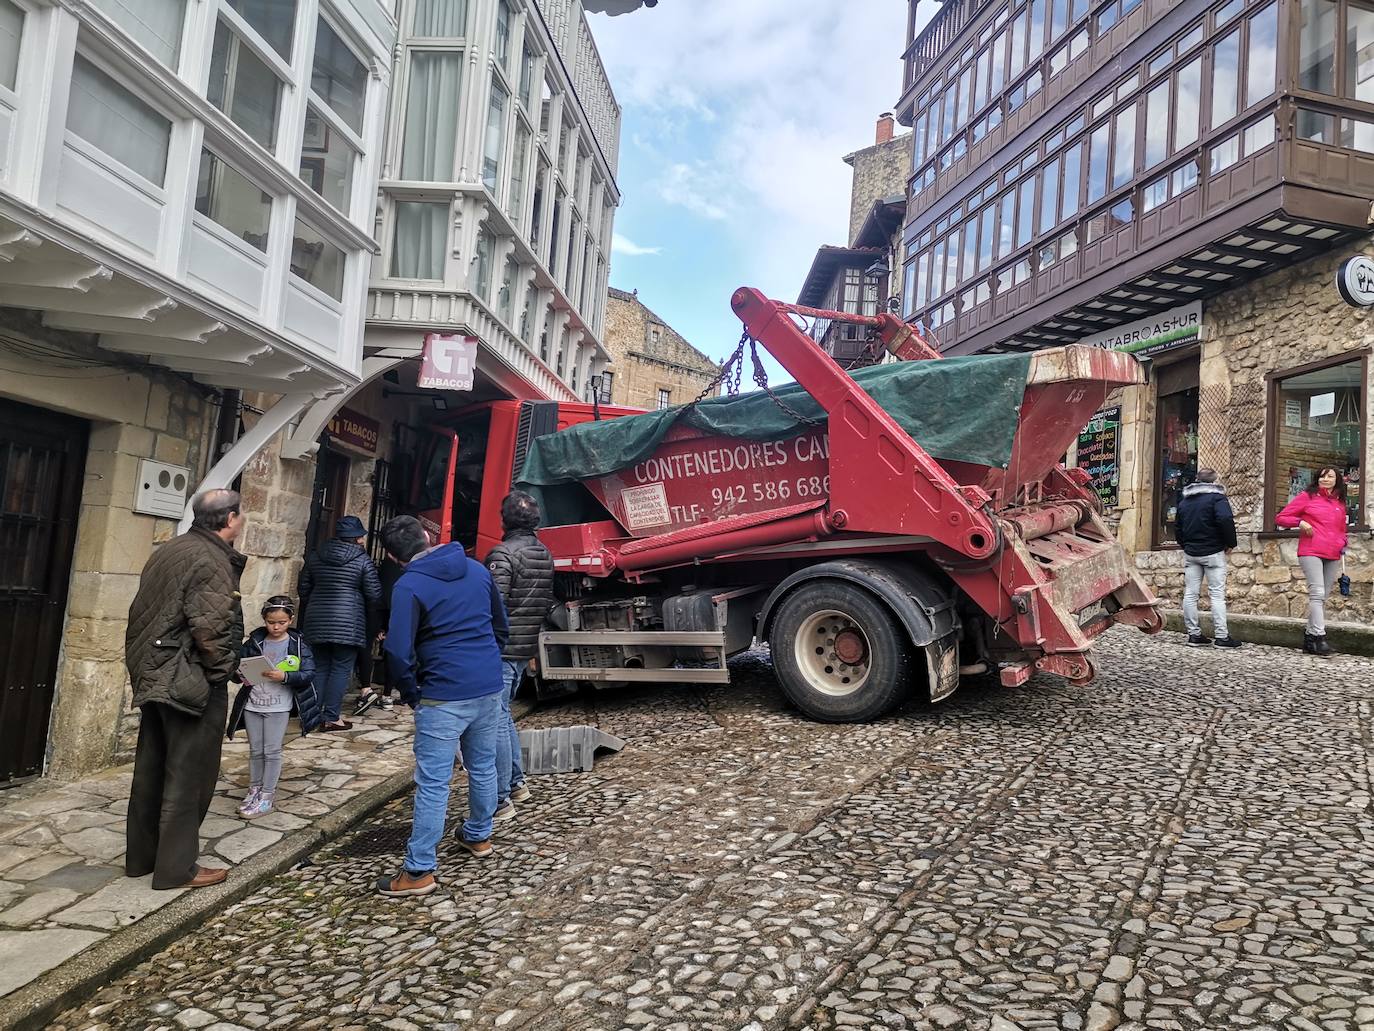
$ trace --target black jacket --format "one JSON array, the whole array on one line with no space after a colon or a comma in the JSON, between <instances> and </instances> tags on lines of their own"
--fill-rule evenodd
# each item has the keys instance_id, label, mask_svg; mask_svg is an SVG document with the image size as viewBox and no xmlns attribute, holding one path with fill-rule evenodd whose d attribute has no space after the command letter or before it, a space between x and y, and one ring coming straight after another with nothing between
<instances>
[{"instance_id":1,"label":"black jacket","mask_svg":"<svg viewBox=\"0 0 1374 1031\"><path fill-rule=\"evenodd\" d=\"M381 598L381 588L376 567L361 546L349 541L333 538L308 557L299 579L299 593L303 610L301 633L312 644L337 644L363 648L368 645L367 609Z\"/></svg>"},{"instance_id":2,"label":"black jacket","mask_svg":"<svg viewBox=\"0 0 1374 1031\"><path fill-rule=\"evenodd\" d=\"M295 711L299 718L302 737L318 728L323 721L323 713L319 697L313 682L315 668L313 653L298 631L293 628L288 631L289 644L287 653L300 657L300 669L286 674L285 686L293 688ZM242 726L243 716L251 694L251 685L245 684L237 692L231 711L225 736L232 741L235 732ZM258 628L242 644L240 659L261 655L261 645L266 636L265 628ZM236 673L233 678L236 682L240 679Z\"/></svg>"},{"instance_id":3,"label":"black jacket","mask_svg":"<svg viewBox=\"0 0 1374 1031\"><path fill-rule=\"evenodd\" d=\"M509 638L502 652L502 658L515 661L526 661L537 655L539 634L554 602L553 586L554 566L551 554L532 531L520 530L507 533L502 542L487 555L486 564L506 607L509 624Z\"/></svg>"},{"instance_id":4,"label":"black jacket","mask_svg":"<svg viewBox=\"0 0 1374 1031\"><path fill-rule=\"evenodd\" d=\"M1195 483L1186 487L1177 508L1176 521L1176 537L1186 554L1197 557L1212 555L1236 547L1237 541L1234 518L1224 487L1217 483Z\"/></svg>"}]
</instances>

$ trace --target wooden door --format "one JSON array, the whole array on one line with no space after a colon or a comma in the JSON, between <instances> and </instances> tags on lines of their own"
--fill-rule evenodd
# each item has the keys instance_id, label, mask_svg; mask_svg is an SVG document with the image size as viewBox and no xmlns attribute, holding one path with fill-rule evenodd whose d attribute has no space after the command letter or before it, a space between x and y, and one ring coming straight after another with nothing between
<instances>
[{"instance_id":1,"label":"wooden door","mask_svg":"<svg viewBox=\"0 0 1374 1031\"><path fill-rule=\"evenodd\" d=\"M0 785L41 774L45 755L79 509L88 430L84 422L8 401L0 401Z\"/></svg>"}]
</instances>

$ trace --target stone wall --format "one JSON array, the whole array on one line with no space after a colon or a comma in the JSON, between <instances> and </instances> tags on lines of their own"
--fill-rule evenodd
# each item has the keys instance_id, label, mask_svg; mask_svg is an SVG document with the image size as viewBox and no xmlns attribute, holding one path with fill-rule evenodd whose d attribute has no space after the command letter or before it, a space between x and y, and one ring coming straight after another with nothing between
<instances>
[{"instance_id":1,"label":"stone wall","mask_svg":"<svg viewBox=\"0 0 1374 1031\"><path fill-rule=\"evenodd\" d=\"M1199 464L1216 468L1231 497L1237 517L1239 545L1231 557L1227 602L1234 612L1304 618L1306 611L1306 587L1296 562L1297 539L1292 535L1279 535L1264 520L1266 420L1283 420L1283 413L1268 412L1266 375L1345 355L1367 354L1374 341L1374 311L1345 306L1333 283L1339 262L1360 248L1351 247L1279 272L1204 303L1199 399ZM1142 459L1130 467L1132 493L1123 492L1120 535L1148 582L1169 605L1178 607L1182 596L1182 554L1176 550L1150 551L1149 533L1153 498L1153 387L1124 392L1141 395L1131 433L1123 425L1123 438ZM1352 532L1345 568L1352 581L1352 596L1331 599L1329 619L1366 622L1374 618L1374 545L1368 532ZM1364 399L1364 470L1369 469L1373 450L1368 395ZM1123 487L1128 471L1123 456Z\"/></svg>"},{"instance_id":2,"label":"stone wall","mask_svg":"<svg viewBox=\"0 0 1374 1031\"><path fill-rule=\"evenodd\" d=\"M910 172L912 136L908 133L883 143L866 148L846 156L845 161L853 167L848 242L853 242L875 202L890 197L903 197Z\"/></svg>"},{"instance_id":3,"label":"stone wall","mask_svg":"<svg viewBox=\"0 0 1374 1031\"><path fill-rule=\"evenodd\" d=\"M216 409L211 391L173 373L113 364L115 357L79 337L54 333L18 313L0 313L0 328L69 352L84 365L58 359L41 362L7 350L0 390L4 397L88 420L90 430L53 712L49 726L47 772L58 777L76 777L130 757L138 723L124 662L124 640L128 610L138 586L139 576L155 545L175 535L176 521L133 512L139 459L149 458L190 467L193 483L204 473L205 443L212 431Z\"/></svg>"},{"instance_id":4,"label":"stone wall","mask_svg":"<svg viewBox=\"0 0 1374 1031\"><path fill-rule=\"evenodd\" d=\"M603 343L611 358L605 370L613 374L612 402L651 410L657 408L659 389L669 389L671 404L680 404L694 399L719 371L711 359L695 348L638 299L637 294L611 288L608 296Z\"/></svg>"}]
</instances>

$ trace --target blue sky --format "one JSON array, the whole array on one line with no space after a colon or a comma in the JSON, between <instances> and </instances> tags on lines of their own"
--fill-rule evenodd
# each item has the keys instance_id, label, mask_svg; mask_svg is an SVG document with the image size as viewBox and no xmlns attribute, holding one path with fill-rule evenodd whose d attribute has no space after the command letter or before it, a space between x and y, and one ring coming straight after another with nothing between
<instances>
[{"instance_id":1,"label":"blue sky","mask_svg":"<svg viewBox=\"0 0 1374 1031\"><path fill-rule=\"evenodd\" d=\"M900 92L907 7L905 0L662 0L656 8L620 16L590 15L592 30L623 113L618 179L623 201L616 215L610 285L639 292L641 300L714 360L725 358L739 338L740 326L728 307L732 290L746 284L782 300L793 301L819 244L846 244L851 171L841 157L873 142L876 116L894 106Z\"/></svg>"}]
</instances>

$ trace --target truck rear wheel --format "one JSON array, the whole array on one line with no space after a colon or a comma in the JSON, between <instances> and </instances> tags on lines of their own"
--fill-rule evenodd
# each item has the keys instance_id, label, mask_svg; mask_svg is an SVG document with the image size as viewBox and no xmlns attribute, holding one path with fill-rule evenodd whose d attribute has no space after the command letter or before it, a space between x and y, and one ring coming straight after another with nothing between
<instances>
[{"instance_id":1,"label":"truck rear wheel","mask_svg":"<svg viewBox=\"0 0 1374 1031\"><path fill-rule=\"evenodd\" d=\"M889 611L873 596L859 588L829 579L804 583L782 601L773 621L769 641L775 672L788 699L807 716L827 722L859 722L880 717L899 705L907 693L912 667L911 650L903 632Z\"/></svg>"}]
</instances>

